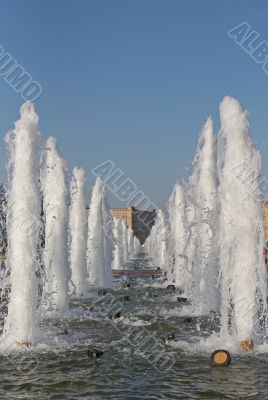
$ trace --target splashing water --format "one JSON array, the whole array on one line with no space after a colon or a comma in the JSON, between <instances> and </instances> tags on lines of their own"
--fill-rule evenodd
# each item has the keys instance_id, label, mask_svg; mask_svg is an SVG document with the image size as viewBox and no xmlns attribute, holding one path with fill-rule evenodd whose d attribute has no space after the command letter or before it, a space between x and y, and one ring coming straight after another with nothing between
<instances>
[{"instance_id":1,"label":"splashing water","mask_svg":"<svg viewBox=\"0 0 268 400\"><path fill-rule=\"evenodd\" d=\"M124 260L123 251L122 228L123 221L119 218L114 218L114 230L115 244L114 248L113 265L113 269L118 270L124 269L123 268Z\"/></svg>"},{"instance_id":2,"label":"splashing water","mask_svg":"<svg viewBox=\"0 0 268 400\"><path fill-rule=\"evenodd\" d=\"M215 139L213 133L213 122L210 116L204 126L198 143L198 147L193 165L193 173L189 180L188 197L194 210L194 218L192 222L193 232L193 245L191 255L189 260L192 265L192 291L193 303L195 307L200 309L200 313L207 313L212 309L218 308L219 304L217 293L218 261L216 256L217 248L217 215L218 211L217 204L217 175L216 152Z\"/></svg>"},{"instance_id":3,"label":"splashing water","mask_svg":"<svg viewBox=\"0 0 268 400\"><path fill-rule=\"evenodd\" d=\"M264 318L266 307L266 274L262 251L264 239L259 180L260 178L261 162L260 155L251 142L247 117L247 112L242 110L238 101L230 97L225 97L220 105L221 129L219 144L220 153L219 166L220 183L219 194L221 204L220 223L220 266L222 286L222 308L221 335L224 340L230 335L236 340L253 340L257 342L262 341L265 329ZM255 174L254 188L251 184L252 172Z\"/></svg>"},{"instance_id":4,"label":"splashing water","mask_svg":"<svg viewBox=\"0 0 268 400\"><path fill-rule=\"evenodd\" d=\"M36 272L40 269L37 257L37 248L40 220L40 191L37 178L36 149L39 137L38 126L38 118L33 103L26 102L20 109L21 118L15 124L15 129L13 133L7 135L6 142L10 153L9 168L10 191L8 197L8 255L7 264L11 271L11 296L8 308L8 314L4 329L4 338L19 345L33 345L37 340L36 317L37 297L38 297Z\"/></svg>"},{"instance_id":5,"label":"splashing water","mask_svg":"<svg viewBox=\"0 0 268 400\"><path fill-rule=\"evenodd\" d=\"M68 286L70 278L70 271L68 259L68 247L67 243L68 233L68 207L67 203L68 197L68 193L65 180L66 177L67 167L65 160L59 155L55 138L51 137L47 140L42 156L43 156L41 171L41 184L43 196L43 203L45 219L45 246L43 258L46 274L43 295L43 303L49 311L67 311L69 307L69 301Z\"/></svg>"},{"instance_id":6,"label":"splashing water","mask_svg":"<svg viewBox=\"0 0 268 400\"><path fill-rule=\"evenodd\" d=\"M175 282L182 290L185 286L186 278L186 265L187 261L185 252L186 250L187 228L187 219L186 214L185 203L184 190L182 186L177 183L174 186L172 193L168 201L167 206L169 216L170 230L170 257L172 257L172 261L174 266L174 272Z\"/></svg>"},{"instance_id":7,"label":"splashing water","mask_svg":"<svg viewBox=\"0 0 268 400\"><path fill-rule=\"evenodd\" d=\"M87 256L89 280L90 284L95 287L108 287L112 285L112 270L111 270L113 254L113 246L114 238L112 230L113 230L113 222L110 210L107 204L104 185L100 178L97 178L93 191L90 206L88 221L88 252Z\"/></svg>"},{"instance_id":8,"label":"splashing water","mask_svg":"<svg viewBox=\"0 0 268 400\"><path fill-rule=\"evenodd\" d=\"M71 201L69 223L70 251L70 262L72 274L72 280L75 287L75 295L79 297L83 296L86 294L88 287L87 266L86 262L87 246L87 214L85 194L86 180L85 170L79 169L74 167L70 191L71 193Z\"/></svg>"}]
</instances>

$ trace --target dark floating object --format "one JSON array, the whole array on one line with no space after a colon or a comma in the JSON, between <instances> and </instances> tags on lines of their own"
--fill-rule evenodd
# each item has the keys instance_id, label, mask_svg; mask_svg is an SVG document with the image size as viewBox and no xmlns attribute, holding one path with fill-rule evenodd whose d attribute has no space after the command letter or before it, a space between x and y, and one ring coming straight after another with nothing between
<instances>
[{"instance_id":1,"label":"dark floating object","mask_svg":"<svg viewBox=\"0 0 268 400\"><path fill-rule=\"evenodd\" d=\"M119 297L121 298L119 300L123 302L127 302L130 301L130 296L126 295L126 296Z\"/></svg>"},{"instance_id":2,"label":"dark floating object","mask_svg":"<svg viewBox=\"0 0 268 400\"><path fill-rule=\"evenodd\" d=\"M162 269L159 267L156 268L157 272L158 271Z\"/></svg>"},{"instance_id":3,"label":"dark floating object","mask_svg":"<svg viewBox=\"0 0 268 400\"><path fill-rule=\"evenodd\" d=\"M104 353L104 352L98 349L92 347L87 350L87 354L89 358L97 358L101 357Z\"/></svg>"},{"instance_id":4,"label":"dark floating object","mask_svg":"<svg viewBox=\"0 0 268 400\"><path fill-rule=\"evenodd\" d=\"M105 296L107 294L107 290L103 289L102 289L98 291L98 295L101 296Z\"/></svg>"},{"instance_id":5,"label":"dark floating object","mask_svg":"<svg viewBox=\"0 0 268 400\"><path fill-rule=\"evenodd\" d=\"M162 335L160 336L160 340L165 346L169 346L171 341L175 341L175 332L173 332L169 334L165 336L166 335Z\"/></svg>"},{"instance_id":6,"label":"dark floating object","mask_svg":"<svg viewBox=\"0 0 268 400\"><path fill-rule=\"evenodd\" d=\"M93 311L94 309L93 305L90 303L88 304L83 304L83 308L86 310Z\"/></svg>"},{"instance_id":7,"label":"dark floating object","mask_svg":"<svg viewBox=\"0 0 268 400\"><path fill-rule=\"evenodd\" d=\"M190 323L194 320L193 319L192 317L186 317L186 319L185 317L183 321L186 323Z\"/></svg>"},{"instance_id":8,"label":"dark floating object","mask_svg":"<svg viewBox=\"0 0 268 400\"><path fill-rule=\"evenodd\" d=\"M176 285L171 284L167 286L167 290L171 290L174 291L176 289L175 286Z\"/></svg>"},{"instance_id":9,"label":"dark floating object","mask_svg":"<svg viewBox=\"0 0 268 400\"><path fill-rule=\"evenodd\" d=\"M69 331L66 329L65 329L61 331L57 334L58 336L67 335L69 334Z\"/></svg>"},{"instance_id":10,"label":"dark floating object","mask_svg":"<svg viewBox=\"0 0 268 400\"><path fill-rule=\"evenodd\" d=\"M167 335L167 339L170 341L175 341L175 332L173 332Z\"/></svg>"},{"instance_id":11,"label":"dark floating object","mask_svg":"<svg viewBox=\"0 0 268 400\"><path fill-rule=\"evenodd\" d=\"M125 288L129 288L130 287L130 283L126 281L123 281L122 283L122 287Z\"/></svg>"},{"instance_id":12,"label":"dark floating object","mask_svg":"<svg viewBox=\"0 0 268 400\"><path fill-rule=\"evenodd\" d=\"M189 305L190 303L187 298L183 297L177 297L177 302L182 305Z\"/></svg>"},{"instance_id":13,"label":"dark floating object","mask_svg":"<svg viewBox=\"0 0 268 400\"><path fill-rule=\"evenodd\" d=\"M121 313L119 312L118 312L115 314L110 316L109 318L113 320L119 319L121 317Z\"/></svg>"},{"instance_id":14,"label":"dark floating object","mask_svg":"<svg viewBox=\"0 0 268 400\"><path fill-rule=\"evenodd\" d=\"M169 342L167 338L163 335L160 336L160 342L161 340L162 344L167 345L169 345Z\"/></svg>"},{"instance_id":15,"label":"dark floating object","mask_svg":"<svg viewBox=\"0 0 268 400\"><path fill-rule=\"evenodd\" d=\"M217 350L212 353L210 358L212 365L219 366L226 366L230 364L231 362L231 356L229 352L225 350Z\"/></svg>"}]
</instances>

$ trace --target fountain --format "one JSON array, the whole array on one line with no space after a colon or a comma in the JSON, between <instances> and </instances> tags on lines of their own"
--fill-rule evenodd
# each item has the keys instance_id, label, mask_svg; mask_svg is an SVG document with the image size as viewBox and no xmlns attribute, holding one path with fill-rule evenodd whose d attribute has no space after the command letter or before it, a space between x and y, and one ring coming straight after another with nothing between
<instances>
[{"instance_id":1,"label":"fountain","mask_svg":"<svg viewBox=\"0 0 268 400\"><path fill-rule=\"evenodd\" d=\"M21 118L16 122L14 131L6 135L6 141L9 151L10 157L8 166L9 176L8 213L7 227L8 235L8 245L7 268L11 270L11 294L8 309L8 314L5 322L3 338L20 347L28 347L36 343L38 336L36 325L36 311L38 294L36 273L39 269L37 254L37 246L39 234L40 218L40 191L38 181L36 157L37 146L39 138L38 125L38 118L33 103L27 102L22 105L20 112Z\"/></svg>"},{"instance_id":2,"label":"fountain","mask_svg":"<svg viewBox=\"0 0 268 400\"><path fill-rule=\"evenodd\" d=\"M6 140L10 152L7 232L8 236L7 271L11 270L11 296L0 300L0 329L4 328L1 338L1 360L6 382L17 366L19 359L26 355L31 364L37 350L45 364L31 382L35 389L32 398L37 398L41 392L39 376L45 376L44 393L54 390L55 396L61 396L63 387L77 375L77 380L70 390L70 396L74 393L73 388L80 387L81 376L96 366L94 359L106 356L93 381L85 379L81 391L100 397L105 393L114 397L124 393L135 396L136 386L131 390L132 377L148 376L148 364L157 387L156 398L167 383L178 396L190 392L180 385L182 381L192 385L195 397L197 384L203 387L206 376L209 383L208 388L217 398L226 395L225 387L230 388L233 380L222 378L239 374L228 394L230 398L258 397L259 383L254 388L255 377L248 383L252 370L256 370L259 378L259 357L240 357L240 350L267 352L266 338L267 278L262 252L264 239L261 203L261 156L251 142L247 115L235 99L225 96L220 106L221 128L216 147L212 119L208 118L200 136L191 176L186 184L175 184L167 205L169 220L160 209L150 235L142 246L123 220L113 219L106 200L104 183L98 177L93 190L87 219L85 191L86 179L84 169L74 168L70 187L71 197L70 210L68 206L69 197L66 182L67 165L58 152L55 139L48 138L42 153L41 175L37 164L38 118L31 103L25 103L21 109L21 117ZM113 285L111 265L115 269L121 269L126 262L135 268L122 273L131 277L131 284L117 272L118 285ZM116 393L113 383L122 367L122 359L127 373ZM0 217L0 237L5 247L5 204ZM17 395L17 389L6 383L5 387L10 398ZM90 290L94 290L92 303L85 303L84 299ZM267 392L267 382L264 370L261 396ZM227 366L234 361L238 367L223 371L217 366ZM70 290L73 282L75 300L71 302L69 312ZM189 363L198 364L189 378ZM20 383L31 375L24 370ZM44 335L39 335L38 326L46 330ZM260 358L264 366L267 358L263 353ZM40 238L44 224L45 230L42 244ZM225 390L217 390L222 381ZM202 368L210 363L214 369ZM61 386L63 369L66 377ZM140 396L151 396L146 390ZM66 359L71 367L66 370ZM247 372L239 376L244 367ZM151 257L147 257L143 250L147 251ZM112 381L104 381L108 375ZM157 278L152 285L151 277ZM8 290L9 279L5 277ZM111 337L111 323L114 331ZM208 351L212 353L209 362Z\"/></svg>"},{"instance_id":3,"label":"fountain","mask_svg":"<svg viewBox=\"0 0 268 400\"><path fill-rule=\"evenodd\" d=\"M130 259L134 257L134 239L133 230L130 228L128 228L127 232L128 248L128 258Z\"/></svg>"},{"instance_id":4,"label":"fountain","mask_svg":"<svg viewBox=\"0 0 268 400\"><path fill-rule=\"evenodd\" d=\"M70 272L68 258L68 245L67 241L68 235L68 193L65 180L66 179L67 167L65 160L59 155L55 138L49 136L42 153L41 178L41 186L43 197L43 203L45 223L45 246L43 255L43 259L45 270L45 278L43 294L43 304L48 311L67 311L69 307L69 301L68 286L70 278Z\"/></svg>"},{"instance_id":5,"label":"fountain","mask_svg":"<svg viewBox=\"0 0 268 400\"><path fill-rule=\"evenodd\" d=\"M175 284L183 290L185 286L186 276L186 258L185 253L187 242L186 243L187 235L187 220L185 206L184 190L182 186L177 183L174 186L172 193L168 201L167 206L169 216L170 232L170 257L172 257L173 266L174 270L174 276Z\"/></svg>"},{"instance_id":6,"label":"fountain","mask_svg":"<svg viewBox=\"0 0 268 400\"><path fill-rule=\"evenodd\" d=\"M217 186L218 182L217 177L216 151L215 140L213 133L213 122L210 116L206 122L203 128L199 139L198 146L193 165L193 173L189 180L188 191L188 200L190 203L190 212L194 212L190 224L193 230L190 247L189 266L191 263L192 279L192 290L193 306L202 314L206 314L212 309L217 309L219 305L217 297L218 260L217 259L217 216L218 212L217 201Z\"/></svg>"},{"instance_id":7,"label":"fountain","mask_svg":"<svg viewBox=\"0 0 268 400\"><path fill-rule=\"evenodd\" d=\"M85 172L82 168L80 169L74 167L70 191L71 193L71 202L69 220L69 230L70 252L70 263L72 275L72 281L75 287L75 295L79 297L83 296L86 294L88 287L86 256L87 252L87 215L85 194L86 178Z\"/></svg>"},{"instance_id":8,"label":"fountain","mask_svg":"<svg viewBox=\"0 0 268 400\"><path fill-rule=\"evenodd\" d=\"M219 176L220 180L219 195L221 208L220 217L220 263L222 304L221 309L221 337L225 342L229 339L240 343L241 347L251 349L253 343L263 343L265 333L265 319L267 306L266 297L266 273L262 251L264 240L260 187L261 165L260 153L256 150L251 141L246 111L243 111L238 101L230 97L225 97L220 105L221 129L219 140Z\"/></svg>"},{"instance_id":9,"label":"fountain","mask_svg":"<svg viewBox=\"0 0 268 400\"><path fill-rule=\"evenodd\" d=\"M172 281L172 261L170 256L168 247L169 243L169 225L162 211L163 210L158 210L154 226L152 228L150 236L146 239L145 247L148 252L152 258L153 262L165 272L168 280Z\"/></svg>"},{"instance_id":10,"label":"fountain","mask_svg":"<svg viewBox=\"0 0 268 400\"><path fill-rule=\"evenodd\" d=\"M90 285L94 287L109 287L112 283L112 270L111 270L113 255L113 246L114 238L112 230L113 228L113 220L107 203L104 184L100 178L97 178L92 194L88 219L88 251L87 256L89 280Z\"/></svg>"},{"instance_id":11,"label":"fountain","mask_svg":"<svg viewBox=\"0 0 268 400\"><path fill-rule=\"evenodd\" d=\"M142 247L139 240L135 235L134 237L133 245L134 249L134 256L136 256L141 252L142 248Z\"/></svg>"},{"instance_id":12,"label":"fountain","mask_svg":"<svg viewBox=\"0 0 268 400\"><path fill-rule=\"evenodd\" d=\"M129 256L128 247L128 229L126 225L126 223L124 219L122 219L122 239L122 244L123 256L123 260L124 264L126 264L128 260Z\"/></svg>"},{"instance_id":13,"label":"fountain","mask_svg":"<svg viewBox=\"0 0 268 400\"><path fill-rule=\"evenodd\" d=\"M122 231L122 227L123 221L119 218L114 218L114 232L115 244L114 248L113 265L113 269L118 270L122 270L124 262L123 258L123 254Z\"/></svg>"}]
</instances>

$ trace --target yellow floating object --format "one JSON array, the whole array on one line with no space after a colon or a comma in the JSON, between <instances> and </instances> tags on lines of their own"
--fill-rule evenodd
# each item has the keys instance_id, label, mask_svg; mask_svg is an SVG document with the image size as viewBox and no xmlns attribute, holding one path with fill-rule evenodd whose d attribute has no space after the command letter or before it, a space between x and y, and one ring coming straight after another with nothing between
<instances>
[{"instance_id":1,"label":"yellow floating object","mask_svg":"<svg viewBox=\"0 0 268 400\"><path fill-rule=\"evenodd\" d=\"M248 351L252 351L254 347L254 345L253 340L244 340L239 342L239 345L242 350Z\"/></svg>"},{"instance_id":2,"label":"yellow floating object","mask_svg":"<svg viewBox=\"0 0 268 400\"><path fill-rule=\"evenodd\" d=\"M16 345L19 347L24 347L28 348L32 346L31 342L27 341L16 341Z\"/></svg>"},{"instance_id":3,"label":"yellow floating object","mask_svg":"<svg viewBox=\"0 0 268 400\"><path fill-rule=\"evenodd\" d=\"M217 350L213 352L211 356L211 361L213 365L221 366L225 366L230 364L231 360L231 357L229 352L225 350Z\"/></svg>"}]
</instances>

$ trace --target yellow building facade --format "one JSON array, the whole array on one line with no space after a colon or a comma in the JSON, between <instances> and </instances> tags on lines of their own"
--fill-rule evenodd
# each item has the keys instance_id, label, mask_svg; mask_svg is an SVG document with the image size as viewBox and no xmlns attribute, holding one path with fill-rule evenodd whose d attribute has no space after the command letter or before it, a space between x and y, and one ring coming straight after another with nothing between
<instances>
[{"instance_id":1,"label":"yellow building facade","mask_svg":"<svg viewBox=\"0 0 268 400\"><path fill-rule=\"evenodd\" d=\"M132 229L134 234L139 240L142 245L150 233L151 229L154 224L156 216L155 210L151 211L139 210L132 206L127 207L129 208L113 208L111 211L113 217L124 219L126 223L127 227Z\"/></svg>"},{"instance_id":2,"label":"yellow building facade","mask_svg":"<svg viewBox=\"0 0 268 400\"><path fill-rule=\"evenodd\" d=\"M263 208L264 224L265 236L265 240L268 241L268 201L267 201L263 203Z\"/></svg>"}]
</instances>

